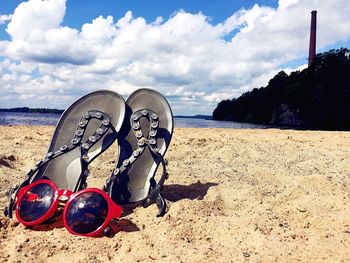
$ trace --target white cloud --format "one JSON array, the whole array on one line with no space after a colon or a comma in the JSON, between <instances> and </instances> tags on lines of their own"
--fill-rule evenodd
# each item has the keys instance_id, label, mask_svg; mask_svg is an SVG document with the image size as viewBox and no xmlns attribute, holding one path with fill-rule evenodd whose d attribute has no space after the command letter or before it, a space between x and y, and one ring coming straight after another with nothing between
<instances>
[{"instance_id":1,"label":"white cloud","mask_svg":"<svg viewBox=\"0 0 350 263\"><path fill-rule=\"evenodd\" d=\"M12 15L1 15L0 13L0 25L4 24L10 21L12 17Z\"/></svg>"},{"instance_id":2,"label":"white cloud","mask_svg":"<svg viewBox=\"0 0 350 263\"><path fill-rule=\"evenodd\" d=\"M280 0L277 8L255 5L250 9L242 9L218 24L212 24L210 19L203 13L191 14L181 10L166 20L160 17L148 24L143 17L134 17L131 11L127 12L123 18L104 17L100 16L91 21L87 21L80 29L62 26L66 9L66 0L32 0L19 5L12 16L3 19L8 22L7 31L11 38L11 41L0 41L0 54L4 59L0 64L0 91L5 95L0 98L0 103L4 107L26 105L64 108L75 99L87 92L98 89L113 89L126 96L135 89L145 87L157 89L168 97L176 114L211 113L219 100L238 96L242 93L256 87L261 87L289 61L307 57L309 36L310 10L318 9L318 48L322 48L350 38L349 18L350 4L348 0L327 1L323 0ZM293 70L287 67L288 72Z\"/></svg>"},{"instance_id":3,"label":"white cloud","mask_svg":"<svg viewBox=\"0 0 350 263\"><path fill-rule=\"evenodd\" d=\"M51 29L60 27L60 24L63 20L65 14L66 0L43 1L41 0L33 0L26 2L22 2L16 9L12 17L12 21L8 26L7 31L11 36L13 40L19 39L24 40L29 37L30 39L30 35L38 32L44 32Z\"/></svg>"},{"instance_id":4,"label":"white cloud","mask_svg":"<svg viewBox=\"0 0 350 263\"><path fill-rule=\"evenodd\" d=\"M279 3L279 9L286 9L290 7L299 3L301 1L299 0L279 0L278 5Z\"/></svg>"}]
</instances>

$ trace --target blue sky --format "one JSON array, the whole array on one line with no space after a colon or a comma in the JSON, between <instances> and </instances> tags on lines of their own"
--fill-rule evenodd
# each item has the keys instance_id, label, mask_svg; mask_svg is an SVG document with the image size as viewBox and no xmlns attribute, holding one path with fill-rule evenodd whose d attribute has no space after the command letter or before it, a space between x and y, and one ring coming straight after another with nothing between
<instances>
[{"instance_id":1,"label":"blue sky","mask_svg":"<svg viewBox=\"0 0 350 263\"><path fill-rule=\"evenodd\" d=\"M126 0L122 1L110 0L72 0L67 2L67 10L63 24L75 28L80 28L85 23L92 20L100 15L105 16L112 15L115 17L122 17L127 11L132 10L134 15L143 17L148 21L153 21L159 16L167 18L176 12L181 9L191 13L196 13L201 12L210 17L213 23L217 23L221 22L238 10L242 8L250 8L255 4L277 7L278 0L264 0L260 1L244 0L220 0L212 1L208 0L192 1L184 0L180 1L176 0L168 0L164 1L154 0ZM0 1L0 14L12 14L15 9L20 3L25 1L20 0ZM10 37L5 31L6 25L1 26L0 39L9 39Z\"/></svg>"},{"instance_id":2,"label":"blue sky","mask_svg":"<svg viewBox=\"0 0 350 263\"><path fill-rule=\"evenodd\" d=\"M249 90L266 85L269 79L281 70L288 72L306 67L310 25L310 10L318 9L317 51L322 52L331 48L350 47L350 0L321 0L209 1L168 1L52 0L37 0L23 1L0 1L0 103L1 107L15 107L20 106L65 108L77 98L96 89L112 89L126 97L135 89L146 87L156 89L167 96L175 114L211 114L219 100L236 97Z\"/></svg>"},{"instance_id":3,"label":"blue sky","mask_svg":"<svg viewBox=\"0 0 350 263\"><path fill-rule=\"evenodd\" d=\"M89 1L89 5L84 7L85 0L75 0L68 3L67 9L69 10L66 14L66 23L79 27L86 21L92 20L94 18L99 15L106 16L112 14L117 17L123 16L128 10L132 10L135 16L140 16L145 18L149 21L154 21L159 16L167 18L180 9L187 11L185 12L195 13L202 12L211 17L212 17L214 23L220 22L237 10L243 7L250 7L257 3L264 5L277 6L277 1L253 1L247 0L243 1L231 0L227 1L223 0L213 1L208 0L192 1L185 0L179 1L174 1L168 0L164 1L148 0L144 1L134 0L114 1L108 0L97 0ZM82 14L77 17L76 13Z\"/></svg>"}]
</instances>

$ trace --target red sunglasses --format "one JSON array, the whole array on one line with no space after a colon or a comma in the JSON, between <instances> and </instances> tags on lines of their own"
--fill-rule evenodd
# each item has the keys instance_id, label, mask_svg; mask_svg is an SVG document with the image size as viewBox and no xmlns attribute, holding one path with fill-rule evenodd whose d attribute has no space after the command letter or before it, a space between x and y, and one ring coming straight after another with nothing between
<instances>
[{"instance_id":1,"label":"red sunglasses","mask_svg":"<svg viewBox=\"0 0 350 263\"><path fill-rule=\"evenodd\" d=\"M16 217L24 226L32 226L37 225L46 221L53 217L60 207L64 206L63 215L63 221L66 228L70 233L77 235L93 237L100 236L113 219L121 217L122 208L113 202L111 198L102 190L95 188L88 188L74 193L67 189L58 189L56 185L50 180L38 180L27 186L20 189L17 196L16 207Z\"/></svg>"}]
</instances>

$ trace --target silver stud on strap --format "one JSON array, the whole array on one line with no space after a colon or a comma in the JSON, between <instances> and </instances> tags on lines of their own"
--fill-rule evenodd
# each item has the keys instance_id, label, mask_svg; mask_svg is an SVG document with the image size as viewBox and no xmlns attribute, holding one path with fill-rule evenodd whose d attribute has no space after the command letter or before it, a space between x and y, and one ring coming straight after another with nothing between
<instances>
[{"instance_id":1,"label":"silver stud on strap","mask_svg":"<svg viewBox=\"0 0 350 263\"><path fill-rule=\"evenodd\" d=\"M68 149L67 145L64 145L60 147L61 152L62 151L66 151Z\"/></svg>"},{"instance_id":2,"label":"silver stud on strap","mask_svg":"<svg viewBox=\"0 0 350 263\"><path fill-rule=\"evenodd\" d=\"M133 129L134 129L136 130L140 128L140 123L138 122L133 124Z\"/></svg>"},{"instance_id":3,"label":"silver stud on strap","mask_svg":"<svg viewBox=\"0 0 350 263\"><path fill-rule=\"evenodd\" d=\"M99 128L95 131L100 135L104 134L106 130L102 128Z\"/></svg>"},{"instance_id":4,"label":"silver stud on strap","mask_svg":"<svg viewBox=\"0 0 350 263\"><path fill-rule=\"evenodd\" d=\"M82 158L84 161L88 162L89 160L89 156L87 155L83 155Z\"/></svg>"},{"instance_id":5,"label":"silver stud on strap","mask_svg":"<svg viewBox=\"0 0 350 263\"><path fill-rule=\"evenodd\" d=\"M151 130L153 131L150 131L150 136L152 137L156 136L157 132L155 130Z\"/></svg>"},{"instance_id":6,"label":"silver stud on strap","mask_svg":"<svg viewBox=\"0 0 350 263\"><path fill-rule=\"evenodd\" d=\"M102 121L102 123L104 126L108 126L110 123L111 122L107 119L106 119Z\"/></svg>"},{"instance_id":7,"label":"silver stud on strap","mask_svg":"<svg viewBox=\"0 0 350 263\"><path fill-rule=\"evenodd\" d=\"M84 118L88 120L89 118L90 120L91 116L88 112L84 114Z\"/></svg>"},{"instance_id":8,"label":"silver stud on strap","mask_svg":"<svg viewBox=\"0 0 350 263\"><path fill-rule=\"evenodd\" d=\"M146 116L148 113L148 111L146 110L142 110L141 114L142 112L142 115Z\"/></svg>"},{"instance_id":9,"label":"silver stud on strap","mask_svg":"<svg viewBox=\"0 0 350 263\"><path fill-rule=\"evenodd\" d=\"M80 127L83 128L87 125L87 121L85 120L81 120L79 124Z\"/></svg>"},{"instance_id":10,"label":"silver stud on strap","mask_svg":"<svg viewBox=\"0 0 350 263\"><path fill-rule=\"evenodd\" d=\"M154 120L158 119L158 118L157 114L153 113L151 116L152 119Z\"/></svg>"},{"instance_id":11,"label":"silver stud on strap","mask_svg":"<svg viewBox=\"0 0 350 263\"><path fill-rule=\"evenodd\" d=\"M102 117L102 113L98 112L96 112L95 115L96 118L100 119Z\"/></svg>"},{"instance_id":12,"label":"silver stud on strap","mask_svg":"<svg viewBox=\"0 0 350 263\"><path fill-rule=\"evenodd\" d=\"M134 155L132 156L136 158L139 154L139 151L138 150L134 150L136 151L133 151L132 155Z\"/></svg>"},{"instance_id":13,"label":"silver stud on strap","mask_svg":"<svg viewBox=\"0 0 350 263\"><path fill-rule=\"evenodd\" d=\"M153 128L157 128L158 126L158 122L152 122L151 127Z\"/></svg>"},{"instance_id":14,"label":"silver stud on strap","mask_svg":"<svg viewBox=\"0 0 350 263\"><path fill-rule=\"evenodd\" d=\"M149 140L149 144L153 145L156 144L156 140L153 138L152 138Z\"/></svg>"},{"instance_id":15,"label":"silver stud on strap","mask_svg":"<svg viewBox=\"0 0 350 263\"><path fill-rule=\"evenodd\" d=\"M97 141L97 138L94 136L90 136L89 138L89 142L90 140L93 144L94 143Z\"/></svg>"},{"instance_id":16,"label":"silver stud on strap","mask_svg":"<svg viewBox=\"0 0 350 263\"><path fill-rule=\"evenodd\" d=\"M142 130L138 130L136 133L137 140L138 139L140 139L143 135L141 131Z\"/></svg>"},{"instance_id":17,"label":"silver stud on strap","mask_svg":"<svg viewBox=\"0 0 350 263\"><path fill-rule=\"evenodd\" d=\"M133 122L134 121L138 121L139 120L139 116L138 116L134 114L132 117Z\"/></svg>"},{"instance_id":18,"label":"silver stud on strap","mask_svg":"<svg viewBox=\"0 0 350 263\"><path fill-rule=\"evenodd\" d=\"M77 130L75 133L75 135L80 137L81 136L83 135L83 130Z\"/></svg>"},{"instance_id":19,"label":"silver stud on strap","mask_svg":"<svg viewBox=\"0 0 350 263\"><path fill-rule=\"evenodd\" d=\"M52 152L48 152L46 157L49 159L55 154Z\"/></svg>"},{"instance_id":20,"label":"silver stud on strap","mask_svg":"<svg viewBox=\"0 0 350 263\"><path fill-rule=\"evenodd\" d=\"M129 163L130 163L128 159L127 159L123 161L123 166L125 166L125 167L129 165Z\"/></svg>"},{"instance_id":21,"label":"silver stud on strap","mask_svg":"<svg viewBox=\"0 0 350 263\"><path fill-rule=\"evenodd\" d=\"M142 146L141 147L145 145L145 142L143 140L139 140L141 141L138 141L138 146Z\"/></svg>"},{"instance_id":22,"label":"silver stud on strap","mask_svg":"<svg viewBox=\"0 0 350 263\"><path fill-rule=\"evenodd\" d=\"M87 143L83 143L82 146L84 149L88 150L90 147L91 146Z\"/></svg>"},{"instance_id":23,"label":"silver stud on strap","mask_svg":"<svg viewBox=\"0 0 350 263\"><path fill-rule=\"evenodd\" d=\"M76 137L72 139L71 142L73 145L77 145L79 143L80 139L81 138Z\"/></svg>"},{"instance_id":24,"label":"silver stud on strap","mask_svg":"<svg viewBox=\"0 0 350 263\"><path fill-rule=\"evenodd\" d=\"M118 168L117 168L113 171L113 175L115 175L115 176L119 174L120 173L120 169Z\"/></svg>"}]
</instances>

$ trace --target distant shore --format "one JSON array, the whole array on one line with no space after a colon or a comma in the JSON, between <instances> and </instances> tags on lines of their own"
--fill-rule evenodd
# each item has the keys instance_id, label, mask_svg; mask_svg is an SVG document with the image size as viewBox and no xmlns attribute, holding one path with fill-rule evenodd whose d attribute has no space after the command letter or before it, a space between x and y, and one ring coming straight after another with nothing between
<instances>
[{"instance_id":1,"label":"distant shore","mask_svg":"<svg viewBox=\"0 0 350 263\"><path fill-rule=\"evenodd\" d=\"M21 107L18 107L14 108L0 108L0 112L9 112L26 113L44 113L57 114L61 114L65 111L63 110L57 109L41 108L37 108Z\"/></svg>"},{"instance_id":2,"label":"distant shore","mask_svg":"<svg viewBox=\"0 0 350 263\"><path fill-rule=\"evenodd\" d=\"M0 112L8 112L27 113L44 113L57 114L61 114L65 111L60 109L40 108L18 107L15 107L17 108L0 108ZM213 116L209 115L175 115L174 118L187 118L202 119L211 120Z\"/></svg>"}]
</instances>

